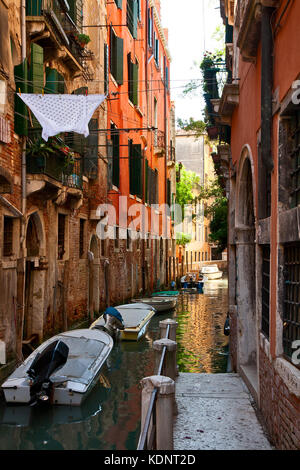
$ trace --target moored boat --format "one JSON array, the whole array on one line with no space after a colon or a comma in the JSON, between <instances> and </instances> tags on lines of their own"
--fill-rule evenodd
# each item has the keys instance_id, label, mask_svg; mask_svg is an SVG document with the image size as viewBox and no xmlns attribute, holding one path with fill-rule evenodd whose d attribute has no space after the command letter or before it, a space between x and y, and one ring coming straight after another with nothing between
<instances>
[{"instance_id":1,"label":"moored boat","mask_svg":"<svg viewBox=\"0 0 300 470\"><path fill-rule=\"evenodd\" d=\"M179 295L179 291L160 291L158 292L154 292L152 295L151 293L151 297L177 297Z\"/></svg>"},{"instance_id":2,"label":"moored boat","mask_svg":"<svg viewBox=\"0 0 300 470\"><path fill-rule=\"evenodd\" d=\"M219 270L217 265L215 263L214 265L204 266L202 267L201 272L201 273L204 277L205 278L209 280L219 279L222 277L223 273L223 272Z\"/></svg>"},{"instance_id":3,"label":"moored boat","mask_svg":"<svg viewBox=\"0 0 300 470\"><path fill-rule=\"evenodd\" d=\"M79 406L84 400L92 389L99 377L102 366L113 348L113 340L110 335L102 331L93 331L89 329L79 329L58 334L40 345L8 378L1 386L7 403L23 403L32 404L38 402L46 402L51 404Z\"/></svg>"},{"instance_id":4,"label":"moored boat","mask_svg":"<svg viewBox=\"0 0 300 470\"><path fill-rule=\"evenodd\" d=\"M177 303L177 296L172 296L174 297L168 296L157 296L159 297L144 298L136 299L132 299L131 302L136 303L142 303L150 305L155 308L156 312L161 312L171 310L175 308Z\"/></svg>"},{"instance_id":5,"label":"moored boat","mask_svg":"<svg viewBox=\"0 0 300 470\"><path fill-rule=\"evenodd\" d=\"M156 311L153 306L140 302L138 303L126 304L114 307L109 307L103 316L99 317L90 327L92 329L106 329L106 331L119 331L119 338L122 340L127 340L136 341L143 337L146 332L151 319L155 315ZM114 315L113 311L117 311L120 316L121 321Z\"/></svg>"}]
</instances>

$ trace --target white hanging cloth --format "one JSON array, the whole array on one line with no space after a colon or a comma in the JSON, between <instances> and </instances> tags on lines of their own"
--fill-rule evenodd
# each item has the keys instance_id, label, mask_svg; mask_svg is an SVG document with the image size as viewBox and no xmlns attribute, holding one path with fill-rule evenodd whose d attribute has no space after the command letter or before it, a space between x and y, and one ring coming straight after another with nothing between
<instances>
[{"instance_id":1,"label":"white hanging cloth","mask_svg":"<svg viewBox=\"0 0 300 470\"><path fill-rule=\"evenodd\" d=\"M18 93L18 95L31 110L42 127L42 137L46 142L50 136L54 136L62 132L74 132L83 134L86 138L89 134L88 124L94 112L97 108L105 99L107 95L82 95L60 94L34 94Z\"/></svg>"}]
</instances>

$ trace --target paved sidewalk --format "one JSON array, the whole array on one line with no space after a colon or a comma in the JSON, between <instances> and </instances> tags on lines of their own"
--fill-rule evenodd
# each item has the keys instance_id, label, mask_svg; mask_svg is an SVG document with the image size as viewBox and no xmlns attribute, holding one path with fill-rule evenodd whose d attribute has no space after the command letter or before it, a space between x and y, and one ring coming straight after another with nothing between
<instances>
[{"instance_id":1,"label":"paved sidewalk","mask_svg":"<svg viewBox=\"0 0 300 470\"><path fill-rule=\"evenodd\" d=\"M174 425L174 450L273 450L258 420L252 405L253 400L246 386L238 374L232 373L220 374L180 373L176 381L176 398L178 413Z\"/></svg>"}]
</instances>

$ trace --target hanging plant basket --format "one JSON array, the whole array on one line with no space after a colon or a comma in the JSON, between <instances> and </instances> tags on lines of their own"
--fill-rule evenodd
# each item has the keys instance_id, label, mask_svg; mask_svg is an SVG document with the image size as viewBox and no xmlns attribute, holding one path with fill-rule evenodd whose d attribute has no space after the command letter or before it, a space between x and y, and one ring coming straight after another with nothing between
<instances>
[{"instance_id":1,"label":"hanging plant basket","mask_svg":"<svg viewBox=\"0 0 300 470\"><path fill-rule=\"evenodd\" d=\"M212 140L214 140L218 138L219 134L219 127L217 126L209 126L206 128L209 138Z\"/></svg>"}]
</instances>

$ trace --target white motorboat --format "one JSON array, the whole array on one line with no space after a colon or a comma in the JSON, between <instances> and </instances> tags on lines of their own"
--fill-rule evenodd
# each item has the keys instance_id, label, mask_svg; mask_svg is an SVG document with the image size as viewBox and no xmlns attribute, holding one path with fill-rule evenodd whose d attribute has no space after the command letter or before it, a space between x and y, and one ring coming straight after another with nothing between
<instances>
[{"instance_id":1,"label":"white motorboat","mask_svg":"<svg viewBox=\"0 0 300 470\"><path fill-rule=\"evenodd\" d=\"M131 302L136 303L143 303L149 305L150 305L155 308L157 312L161 312L171 310L175 308L177 304L177 296L170 297L166 297L158 296L159 297L144 298L136 299L132 299Z\"/></svg>"},{"instance_id":2,"label":"white motorboat","mask_svg":"<svg viewBox=\"0 0 300 470\"><path fill-rule=\"evenodd\" d=\"M103 331L87 329L79 329L58 334L45 342L36 349L9 377L2 385L6 403L25 403L30 404L41 401L59 405L68 405L79 406L90 392L98 379L101 372L101 368L113 348L113 340L111 336Z\"/></svg>"},{"instance_id":3,"label":"white motorboat","mask_svg":"<svg viewBox=\"0 0 300 470\"><path fill-rule=\"evenodd\" d=\"M210 280L219 279L221 278L223 274L222 271L219 270L217 265L215 264L213 265L203 266L201 270L201 274L204 276L204 280L206 279Z\"/></svg>"},{"instance_id":4,"label":"white motorboat","mask_svg":"<svg viewBox=\"0 0 300 470\"><path fill-rule=\"evenodd\" d=\"M120 340L131 340L135 341L140 339L145 334L151 319L155 314L156 312L155 308L150 305L141 302L133 304L126 304L114 307L110 307L105 311L104 315L98 318L90 327L92 329L103 329L113 336L118 333Z\"/></svg>"}]
</instances>

